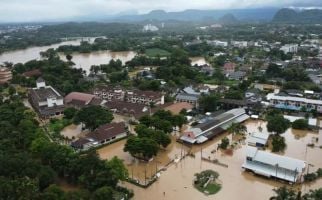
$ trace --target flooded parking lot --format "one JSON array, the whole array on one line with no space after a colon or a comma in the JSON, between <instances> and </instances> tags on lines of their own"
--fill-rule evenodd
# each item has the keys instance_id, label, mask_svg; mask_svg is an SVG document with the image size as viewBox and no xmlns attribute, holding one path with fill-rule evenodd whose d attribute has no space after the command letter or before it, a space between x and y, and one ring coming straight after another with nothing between
<instances>
[{"instance_id":1,"label":"flooded parking lot","mask_svg":"<svg viewBox=\"0 0 322 200\"><path fill-rule=\"evenodd\" d=\"M231 156L221 151L214 152L217 148L217 146L221 139L226 136L230 139L232 136L225 133L220 136L202 145L194 145L191 150L195 156L188 156L179 163L175 163L168 167L166 171L162 171L160 179L147 189L143 189L128 183L123 183L129 188L133 189L135 193L134 199L150 199L152 195L154 200L163 199L226 199L230 200L239 199L269 199L273 194L272 189L287 184L270 179L253 175L254 174L242 171L241 166L244 161L246 152L246 144L243 142L236 147ZM182 151L188 152L189 148L173 141L166 151L162 152L151 162L147 164L133 159L128 153L123 152L123 147L126 141L124 140L98 150L99 155L103 159L108 159L114 156L117 156L124 160L130 175L143 181L146 173L148 178L156 170L156 166L159 168L163 166L169 161L177 156L180 156ZM306 131L302 131L289 129L282 135L286 138L287 148L283 154L287 156L299 159L304 160L313 165L310 169L310 173L322 166L322 150L318 147L322 145L321 140L321 133ZM213 196L206 196L193 188L192 183L194 178L194 174L206 169L211 169L216 171L220 174L219 181L222 185L222 189L218 193ZM258 127L262 126L262 132L266 132L266 123L261 121L248 120L245 124L249 133L258 132ZM301 190L306 193L310 189L314 189L322 187L322 179L313 183L293 186L297 190ZM227 164L228 168L201 160L201 154L212 159L217 159L222 163ZM320 138L313 149L305 145L312 142L316 137Z\"/></svg>"}]
</instances>

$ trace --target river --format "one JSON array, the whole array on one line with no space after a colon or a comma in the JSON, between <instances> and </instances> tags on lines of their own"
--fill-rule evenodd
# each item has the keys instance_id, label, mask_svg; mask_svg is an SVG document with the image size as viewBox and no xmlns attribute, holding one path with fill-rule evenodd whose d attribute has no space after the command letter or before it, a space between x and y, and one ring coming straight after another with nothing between
<instances>
[{"instance_id":1,"label":"river","mask_svg":"<svg viewBox=\"0 0 322 200\"><path fill-rule=\"evenodd\" d=\"M231 140L231 135L225 133L220 136L202 145L195 146L191 149L194 153L196 157L187 157L180 162L172 165L162 172L159 180L147 189L143 189L128 183L124 183L125 186L134 190L135 194L134 199L140 200L151 199L152 195L154 200L173 199L219 199L236 200L234 199L247 200L268 199L274 194L273 189L281 186L285 183L278 182L273 179L269 179L257 176L242 170L241 166L244 161L246 152L246 145L243 143L238 145L231 156L219 151L210 153L215 149L222 138L226 136ZM102 159L109 159L116 155L124 160L130 175L143 181L145 174L148 178L155 170L160 168L171 159L180 156L182 147L181 144L174 142L168 147L166 151L162 151L155 160L148 164L136 161L127 153L122 151L125 141L121 141L102 148L97 151ZM321 160L322 149L318 148L306 148L306 144L312 141L313 138L320 137L320 141L315 145L320 146L322 143L321 133L288 129L283 135L286 139L287 147L284 154L291 157L301 159L315 166L310 168L311 172L322 166L322 158ZM216 194L212 196L207 196L194 189L192 185L195 173L199 172L206 169L212 169L216 171L220 174L219 181L222 185L222 189ZM260 125L263 129L262 132L267 132L265 122L252 120L249 120L245 123L249 132L257 132ZM304 184L301 186L293 186L297 190L302 190L303 194L311 189L322 187L322 181L321 179L311 184ZM228 165L228 168L209 163L201 160L201 148L203 156L209 156L213 159L217 159L221 162ZM183 147L185 152L189 149L187 147Z\"/></svg>"},{"instance_id":2,"label":"river","mask_svg":"<svg viewBox=\"0 0 322 200\"><path fill-rule=\"evenodd\" d=\"M137 54L132 51L116 52L112 52L107 50L105 51L98 51L90 53L73 53L72 56L73 56L72 60L75 64L75 68L82 68L88 73L92 65L108 64L112 59L120 59L123 64L128 61L132 59ZM80 39L77 39L69 41L66 41L59 43L51 45L38 47L30 47L25 49L19 50L10 51L0 54L0 64L4 62L10 62L15 64L18 63L24 63L31 60L35 59L37 60L41 59L40 52L45 51L48 49L53 48L55 49L63 45L80 45L80 41L87 41L91 43L96 39L94 38L84 38ZM60 54L61 59L66 60L65 54Z\"/></svg>"}]
</instances>

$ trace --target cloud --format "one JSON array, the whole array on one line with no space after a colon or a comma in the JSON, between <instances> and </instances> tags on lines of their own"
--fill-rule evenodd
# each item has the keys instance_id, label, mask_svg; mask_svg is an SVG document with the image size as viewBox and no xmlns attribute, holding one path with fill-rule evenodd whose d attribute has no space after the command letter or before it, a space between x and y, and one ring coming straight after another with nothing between
<instances>
[{"instance_id":1,"label":"cloud","mask_svg":"<svg viewBox=\"0 0 322 200\"><path fill-rule=\"evenodd\" d=\"M155 9L163 9L169 11L179 11L187 9L218 9L241 8L272 7L280 7L299 6L303 7L308 6L322 6L322 0L255 0L0 0L0 22L34 21L39 21L71 19L84 16L113 15L122 12L131 11L135 10L141 13L145 13Z\"/></svg>"}]
</instances>

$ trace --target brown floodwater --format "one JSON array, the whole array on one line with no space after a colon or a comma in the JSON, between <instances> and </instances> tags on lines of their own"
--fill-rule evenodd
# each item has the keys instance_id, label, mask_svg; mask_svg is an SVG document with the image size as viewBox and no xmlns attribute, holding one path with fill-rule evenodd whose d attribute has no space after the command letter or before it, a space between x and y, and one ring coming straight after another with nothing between
<instances>
[{"instance_id":1,"label":"brown floodwater","mask_svg":"<svg viewBox=\"0 0 322 200\"><path fill-rule=\"evenodd\" d=\"M10 51L0 54L0 63L6 62L19 63L24 63L31 60L36 59L38 59L37 60L41 58L39 53L48 49L53 48L55 49L62 45L79 45L81 41L87 41L92 42L96 38L84 38L82 39L78 39L74 40L66 41L59 43L45 46L37 47L30 47L25 49L19 50Z\"/></svg>"},{"instance_id":2,"label":"brown floodwater","mask_svg":"<svg viewBox=\"0 0 322 200\"><path fill-rule=\"evenodd\" d=\"M76 53L70 54L73 56L72 60L75 64L74 68L81 68L86 71L87 75L88 74L92 65L108 64L112 59L117 60L117 59L121 60L123 64L128 61L132 60L136 55L136 52L132 51L113 52L111 51L105 50L107 51L99 51L88 53ZM64 54L60 54L61 59L66 60L66 58Z\"/></svg>"},{"instance_id":3,"label":"brown floodwater","mask_svg":"<svg viewBox=\"0 0 322 200\"><path fill-rule=\"evenodd\" d=\"M69 138L70 139L79 137L82 132L82 125L80 124L78 125L72 124L68 126L67 126L62 130L60 134L64 136Z\"/></svg>"},{"instance_id":4,"label":"brown floodwater","mask_svg":"<svg viewBox=\"0 0 322 200\"><path fill-rule=\"evenodd\" d=\"M159 179L147 189L143 189L128 183L122 183L127 187L134 190L135 194L134 199L140 200L151 199L157 200L166 199L215 199L236 200L234 199L246 200L269 199L273 194L272 189L279 187L285 184L274 180L254 175L241 169L241 166L244 161L246 152L246 146L244 142L237 144L232 154L228 155L220 150L213 153L221 139L226 136L231 140L232 136L225 133L220 136L202 145L193 146L191 150L194 154L194 157L188 156L179 162L171 165L164 171L162 171ZM159 169L172 159L181 156L181 148L183 153L188 152L190 148L175 142L173 137L173 143L164 151L162 151L151 163L140 162L134 159L127 153L123 152L125 140L113 144L102 148L97 151L102 159L108 159L117 156L123 159L129 171L129 175L144 182L145 173L148 177L155 172L156 168ZM287 156L304 160L315 166L309 168L311 172L322 166L322 158L321 160L322 151L319 147L313 148L306 147L306 143L311 143L317 137L321 137L322 133L318 133L309 131L302 131L289 129L283 134L287 143L287 148L284 153ZM207 169L211 169L216 171L220 174L219 181L222 185L222 189L216 194L211 196L207 196L194 189L192 185L195 173L199 172ZM249 120L245 123L249 133L257 131L260 125L262 128L262 132L266 132L266 123L262 121ZM322 181L321 179L313 183L294 186L294 189L306 192L310 189L314 189L322 187ZM217 159L222 163L228 165L228 168L207 162L201 160L201 153L203 157L209 157L212 159ZM321 139L315 145L321 146Z\"/></svg>"}]
</instances>

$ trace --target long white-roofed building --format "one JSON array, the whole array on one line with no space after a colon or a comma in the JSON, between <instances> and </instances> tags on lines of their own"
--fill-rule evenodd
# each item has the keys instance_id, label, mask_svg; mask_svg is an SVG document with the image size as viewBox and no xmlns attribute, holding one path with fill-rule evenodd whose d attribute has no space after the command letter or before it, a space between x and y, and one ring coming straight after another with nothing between
<instances>
[{"instance_id":1,"label":"long white-roofed building","mask_svg":"<svg viewBox=\"0 0 322 200\"><path fill-rule=\"evenodd\" d=\"M184 142L193 144L194 143L203 143L228 129L229 126L233 123L240 123L248 119L250 117L246 113L245 109L241 108L236 108L238 109L233 109L219 115L207 121L197 125L191 128L184 132L183 136L180 137L180 140Z\"/></svg>"},{"instance_id":2,"label":"long white-roofed building","mask_svg":"<svg viewBox=\"0 0 322 200\"><path fill-rule=\"evenodd\" d=\"M306 110L316 110L320 113L322 113L322 100L314 99L310 99L302 97L289 96L284 96L278 95L274 93L269 93L266 97L270 104L270 106L281 109L294 110L300 111L303 106Z\"/></svg>"},{"instance_id":3,"label":"long white-roofed building","mask_svg":"<svg viewBox=\"0 0 322 200\"><path fill-rule=\"evenodd\" d=\"M242 166L242 168L253 172L256 174L268 177L272 177L293 183L300 181L306 167L306 162L301 160L288 157L275 154L261 150L259 150L255 147L248 146L246 152L246 157L245 161Z\"/></svg>"}]
</instances>

